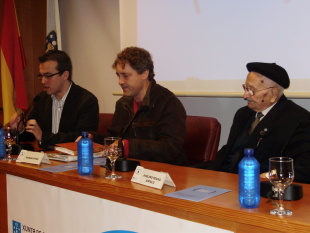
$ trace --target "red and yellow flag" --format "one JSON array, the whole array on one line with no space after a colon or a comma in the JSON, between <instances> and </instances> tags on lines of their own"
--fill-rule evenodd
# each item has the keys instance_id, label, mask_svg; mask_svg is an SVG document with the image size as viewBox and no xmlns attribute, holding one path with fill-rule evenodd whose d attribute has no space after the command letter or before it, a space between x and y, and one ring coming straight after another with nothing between
<instances>
[{"instance_id":1,"label":"red and yellow flag","mask_svg":"<svg viewBox=\"0 0 310 233\"><path fill-rule=\"evenodd\" d=\"M26 65L25 58L20 35L17 18L15 7L14 0L3 0L2 25L1 50L1 71L2 93L3 104L4 118L4 123L7 123L10 119L10 118L17 109L27 109L28 104L23 70Z\"/></svg>"}]
</instances>

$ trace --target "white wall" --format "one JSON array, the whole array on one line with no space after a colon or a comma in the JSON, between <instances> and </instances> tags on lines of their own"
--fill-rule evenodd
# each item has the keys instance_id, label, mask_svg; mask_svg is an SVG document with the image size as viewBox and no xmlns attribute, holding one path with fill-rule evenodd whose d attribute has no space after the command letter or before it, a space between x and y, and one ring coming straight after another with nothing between
<instances>
[{"instance_id":1,"label":"white wall","mask_svg":"<svg viewBox=\"0 0 310 233\"><path fill-rule=\"evenodd\" d=\"M120 10L121 24L121 37L122 45L136 45L147 49L152 52L154 62L156 66L156 80L173 91L183 92L184 94L202 92L209 96L211 91L216 93L212 96L227 96L224 92L237 92L241 90L239 80L246 75L245 65L249 62L261 61L266 62L274 62L286 68L292 81L288 93L297 93L305 98L309 98L310 76L307 68L310 57L310 31L304 28L310 20L307 11L310 7L310 0L273 0L263 1L257 0L253 1L235 0L231 1L225 0L208 0L204 1L192 0L120 0L121 5L126 5ZM122 29L126 29L125 37L122 33Z\"/></svg>"},{"instance_id":2,"label":"white wall","mask_svg":"<svg viewBox=\"0 0 310 233\"><path fill-rule=\"evenodd\" d=\"M98 97L100 106L100 112L110 113L114 112L114 105L119 96L113 96L112 92L121 90L117 83L117 79L114 70L110 67L121 47L120 35L119 4L119 0L89 0L85 1L73 0L60 0L60 11L63 49L71 56L73 64L73 81L94 93ZM185 108L188 115L207 116L214 117L218 119L222 126L222 130L220 146L226 143L233 117L237 109L245 105L247 103L241 98L213 97L179 97ZM310 109L310 101L307 99L295 99L296 102L308 110ZM168 66L174 67L173 63ZM183 64L177 64L179 67ZM239 84L241 92L241 83ZM126 27L126 25L121 26Z\"/></svg>"}]
</instances>

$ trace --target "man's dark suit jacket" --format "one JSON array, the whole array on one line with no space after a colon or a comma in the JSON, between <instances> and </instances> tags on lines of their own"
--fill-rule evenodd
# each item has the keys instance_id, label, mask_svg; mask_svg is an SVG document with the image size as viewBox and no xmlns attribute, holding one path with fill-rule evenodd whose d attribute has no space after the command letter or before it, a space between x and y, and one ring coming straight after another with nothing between
<instances>
[{"instance_id":1,"label":"man's dark suit jacket","mask_svg":"<svg viewBox=\"0 0 310 233\"><path fill-rule=\"evenodd\" d=\"M269 157L279 157L281 156L294 158L294 166L295 176L294 181L306 183L310 183L310 113L290 100L289 100L283 95L280 99L264 118L261 120L252 133L245 147L248 148L254 148L255 152L254 155L260 164L261 173L269 171ZM236 112L230 132L227 144L218 151L216 160L207 164L207 169L229 172L238 173L238 163L228 171L226 169L223 165L231 153L234 144L245 124L249 119L254 117L255 112L246 106L246 107L241 108ZM280 152L284 149L283 155ZM242 159L241 155L238 162Z\"/></svg>"},{"instance_id":2,"label":"man's dark suit jacket","mask_svg":"<svg viewBox=\"0 0 310 233\"><path fill-rule=\"evenodd\" d=\"M71 88L66 98L61 117L58 133L54 134L52 132L52 98L44 91L39 94L40 98L34 105L33 109L29 115L28 119L35 119L38 123L43 133L42 135L41 148L48 148L48 146L53 146L58 143L70 142L74 142L78 136L80 136L82 131L98 131L99 115L98 99L89 91L77 85L72 82ZM21 141L27 141L34 140L33 134L26 132L20 135Z\"/></svg>"}]
</instances>

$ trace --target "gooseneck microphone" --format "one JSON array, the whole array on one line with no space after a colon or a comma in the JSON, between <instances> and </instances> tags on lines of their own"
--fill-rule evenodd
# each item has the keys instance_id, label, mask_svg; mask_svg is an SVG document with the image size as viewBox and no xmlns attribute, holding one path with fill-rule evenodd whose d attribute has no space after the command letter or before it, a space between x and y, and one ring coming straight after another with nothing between
<instances>
[{"instance_id":1,"label":"gooseneck microphone","mask_svg":"<svg viewBox=\"0 0 310 233\"><path fill-rule=\"evenodd\" d=\"M281 156L283 156L283 154L291 140L292 139L293 135L295 132L299 127L304 128L308 127L310 123L310 121L307 119L302 119L296 126L292 131L283 147L281 151Z\"/></svg>"},{"instance_id":2,"label":"gooseneck microphone","mask_svg":"<svg viewBox=\"0 0 310 233\"><path fill-rule=\"evenodd\" d=\"M16 134L16 142L13 146L12 144L12 154L15 155L19 155L19 154L22 149L31 150L33 151L34 149L31 145L27 144L25 144L21 145L20 143L19 134L20 134L19 130L19 126L21 123L22 122L24 127L26 127L26 118L29 114L32 109L34 104L39 101L41 97L40 96L36 96L33 100L31 104L28 107L24 113L23 111L20 115L20 119L17 125Z\"/></svg>"},{"instance_id":3,"label":"gooseneck microphone","mask_svg":"<svg viewBox=\"0 0 310 233\"><path fill-rule=\"evenodd\" d=\"M124 156L123 144L121 143L122 148L122 155L116 160L115 165L115 170L123 172L135 170L137 166L141 165L140 164L140 162L135 160L127 160ZM147 105L141 105L139 109L136 112L124 129L122 132L121 137L121 141L122 142L124 138L124 136L126 132L138 115L140 113L149 111L149 108L151 108Z\"/></svg>"}]
</instances>

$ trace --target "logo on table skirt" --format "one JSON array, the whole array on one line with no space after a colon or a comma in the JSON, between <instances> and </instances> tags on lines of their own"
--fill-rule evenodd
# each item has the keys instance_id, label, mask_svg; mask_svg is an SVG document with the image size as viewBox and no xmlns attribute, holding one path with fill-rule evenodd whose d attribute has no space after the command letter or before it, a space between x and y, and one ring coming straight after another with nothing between
<instances>
[{"instance_id":1,"label":"logo on table skirt","mask_svg":"<svg viewBox=\"0 0 310 233\"><path fill-rule=\"evenodd\" d=\"M20 233L24 232L37 233L44 233L44 231L38 230L32 227L25 225L23 225L19 222L12 220L12 223L13 233Z\"/></svg>"},{"instance_id":2,"label":"logo on table skirt","mask_svg":"<svg viewBox=\"0 0 310 233\"><path fill-rule=\"evenodd\" d=\"M104 233L139 233L137 232L130 231L124 230L110 230L112 231L101 232Z\"/></svg>"},{"instance_id":3,"label":"logo on table skirt","mask_svg":"<svg viewBox=\"0 0 310 233\"><path fill-rule=\"evenodd\" d=\"M21 223L13 220L12 222L13 226L12 224L13 229L13 233L21 233Z\"/></svg>"}]
</instances>

